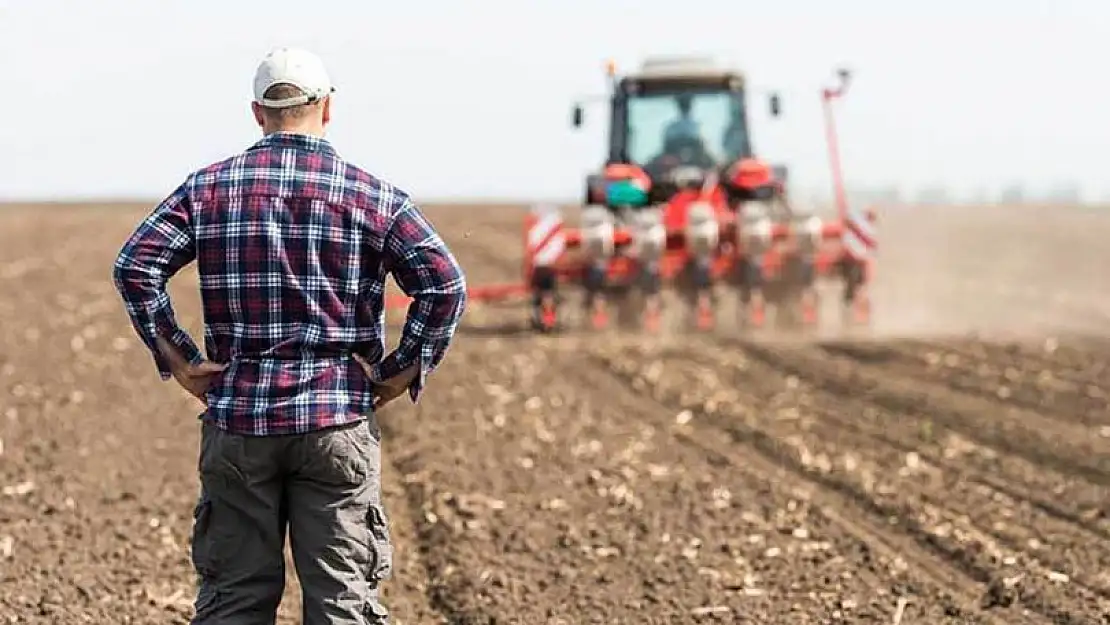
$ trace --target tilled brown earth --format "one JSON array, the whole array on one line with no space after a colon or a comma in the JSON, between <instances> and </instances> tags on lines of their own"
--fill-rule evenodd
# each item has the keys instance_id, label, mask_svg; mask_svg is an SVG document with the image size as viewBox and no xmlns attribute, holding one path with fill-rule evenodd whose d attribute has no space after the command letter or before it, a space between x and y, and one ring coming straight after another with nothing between
<instances>
[{"instance_id":1,"label":"tilled brown earth","mask_svg":"<svg viewBox=\"0 0 1110 625\"><path fill-rule=\"evenodd\" d=\"M1110 342L1073 335L1024 339L886 339L779 344L724 335L651 339L621 335L529 337L520 307L473 305L456 344L420 407L401 405L384 410L387 503L397 547L396 572L385 593L398 623L1068 623L1110 623ZM144 209L117 207L4 208L0 221L0 623L186 623L191 612L192 578L187 555L196 477L197 407L170 385L160 385L149 357L133 336L109 280L112 255ZM516 278L519 259L519 213L510 209L432 210L475 284ZM201 323L188 271L172 287L180 319L198 335ZM1100 298L1065 284L1089 325ZM280 623L299 623L293 572Z\"/></svg>"}]
</instances>

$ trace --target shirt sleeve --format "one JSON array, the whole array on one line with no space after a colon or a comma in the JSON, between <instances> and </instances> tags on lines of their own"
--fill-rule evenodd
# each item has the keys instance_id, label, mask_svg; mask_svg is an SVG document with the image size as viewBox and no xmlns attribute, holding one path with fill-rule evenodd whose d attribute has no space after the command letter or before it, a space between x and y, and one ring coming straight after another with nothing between
<instances>
[{"instance_id":1,"label":"shirt sleeve","mask_svg":"<svg viewBox=\"0 0 1110 625\"><path fill-rule=\"evenodd\" d=\"M418 373L409 389L411 399L415 404L423 390L426 378L442 361L455 333L466 304L466 284L463 270L440 236L422 213L410 200L406 200L387 233L383 245L383 251L392 275L403 292L412 299L398 348L373 366L370 375L371 381L380 382L394 376L412 365L419 365Z\"/></svg>"},{"instance_id":2,"label":"shirt sleeve","mask_svg":"<svg viewBox=\"0 0 1110 625\"><path fill-rule=\"evenodd\" d=\"M195 244L187 185L183 184L153 210L141 223L124 244L114 263L113 276L115 285L123 300L134 329L152 354L160 376L165 381L171 374L168 363L156 345L156 337L161 336L172 344L194 365L204 360L203 355L188 333L178 325L166 287L168 279L195 258Z\"/></svg>"}]
</instances>

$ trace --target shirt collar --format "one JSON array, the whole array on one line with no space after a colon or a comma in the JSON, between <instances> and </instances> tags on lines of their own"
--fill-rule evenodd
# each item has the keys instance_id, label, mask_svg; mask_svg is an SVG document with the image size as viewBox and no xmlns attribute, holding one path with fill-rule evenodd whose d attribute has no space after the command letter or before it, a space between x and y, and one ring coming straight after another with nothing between
<instances>
[{"instance_id":1,"label":"shirt collar","mask_svg":"<svg viewBox=\"0 0 1110 625\"><path fill-rule=\"evenodd\" d=\"M271 147L292 148L325 153L335 155L335 150L328 140L316 136L289 132L275 132L265 136L250 147L251 150Z\"/></svg>"}]
</instances>

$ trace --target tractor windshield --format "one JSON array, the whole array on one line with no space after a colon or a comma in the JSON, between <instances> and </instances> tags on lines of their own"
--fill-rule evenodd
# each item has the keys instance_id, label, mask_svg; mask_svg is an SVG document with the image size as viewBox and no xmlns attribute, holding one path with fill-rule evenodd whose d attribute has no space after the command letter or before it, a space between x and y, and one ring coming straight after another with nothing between
<instances>
[{"instance_id":1,"label":"tractor windshield","mask_svg":"<svg viewBox=\"0 0 1110 625\"><path fill-rule=\"evenodd\" d=\"M728 163L751 153L745 120L743 94L733 91L715 90L686 90L670 92L653 91L645 94L630 95L627 99L626 155L630 161L646 167L662 159L680 159L684 164L711 167Z\"/></svg>"}]
</instances>

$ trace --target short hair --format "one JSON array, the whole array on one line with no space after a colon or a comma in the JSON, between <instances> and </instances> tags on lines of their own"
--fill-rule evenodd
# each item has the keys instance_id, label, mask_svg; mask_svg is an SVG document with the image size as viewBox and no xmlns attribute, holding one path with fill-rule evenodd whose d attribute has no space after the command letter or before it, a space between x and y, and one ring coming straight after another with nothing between
<instances>
[{"instance_id":1,"label":"short hair","mask_svg":"<svg viewBox=\"0 0 1110 625\"><path fill-rule=\"evenodd\" d=\"M320 101L282 108L272 108L261 105L265 116L275 122L286 122L302 120L314 112L321 103ZM264 92L264 98L270 100L281 100L305 95L304 91L298 87L287 83L279 83L271 86Z\"/></svg>"}]
</instances>

